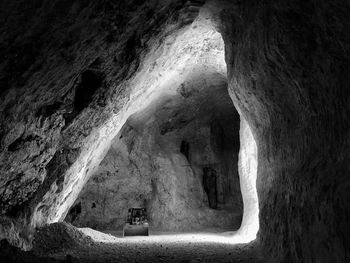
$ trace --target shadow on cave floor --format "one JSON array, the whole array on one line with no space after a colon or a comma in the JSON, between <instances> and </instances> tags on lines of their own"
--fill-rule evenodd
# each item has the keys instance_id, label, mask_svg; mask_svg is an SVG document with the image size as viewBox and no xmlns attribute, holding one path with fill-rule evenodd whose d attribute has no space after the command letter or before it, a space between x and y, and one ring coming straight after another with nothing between
<instances>
[{"instance_id":1,"label":"shadow on cave floor","mask_svg":"<svg viewBox=\"0 0 350 263\"><path fill-rule=\"evenodd\" d=\"M258 256L258 250L254 242L247 244L232 244L218 241L218 240L207 240L200 237L203 233L182 233L172 234L174 238L170 238L169 232L166 236L164 232L153 236L140 238L136 237L120 238L87 228L81 230L67 224L62 224L53 224L44 229L37 232L34 244L34 249L30 252L24 252L10 246L6 243L2 242L0 248L1 262L244 262L263 262ZM218 237L221 236L213 233L206 234ZM106 239L101 241L101 236ZM100 241L96 241L99 237Z\"/></svg>"}]
</instances>

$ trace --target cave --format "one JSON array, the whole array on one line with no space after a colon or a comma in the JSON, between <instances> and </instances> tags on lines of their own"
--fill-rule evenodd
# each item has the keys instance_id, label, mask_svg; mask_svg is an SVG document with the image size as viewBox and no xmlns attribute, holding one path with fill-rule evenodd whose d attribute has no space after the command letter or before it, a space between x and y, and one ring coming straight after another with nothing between
<instances>
[{"instance_id":1,"label":"cave","mask_svg":"<svg viewBox=\"0 0 350 263\"><path fill-rule=\"evenodd\" d=\"M232 102L227 89L227 80L223 76L215 74L208 75L199 68L197 74L188 75L183 83L176 90L174 94L162 93L144 109L131 115L126 121L117 135L112 140L110 148L99 166L86 183L64 220L78 227L90 227L94 229L114 233L123 228L127 211L131 207L147 207L151 231L208 231L208 230L220 232L238 230L241 224L243 212L243 205L238 170L240 117ZM77 216L77 206L80 210Z\"/></svg>"},{"instance_id":2,"label":"cave","mask_svg":"<svg viewBox=\"0 0 350 263\"><path fill-rule=\"evenodd\" d=\"M350 68L350 3L342 1L286 0L247 1L215 0L90 1L86 0L5 0L0 3L0 256L0 262L292 262L350 262L350 179L349 175L350 151L350 78L348 73ZM149 237L121 237L118 233L124 222L127 208L147 207L151 232Z\"/></svg>"}]
</instances>

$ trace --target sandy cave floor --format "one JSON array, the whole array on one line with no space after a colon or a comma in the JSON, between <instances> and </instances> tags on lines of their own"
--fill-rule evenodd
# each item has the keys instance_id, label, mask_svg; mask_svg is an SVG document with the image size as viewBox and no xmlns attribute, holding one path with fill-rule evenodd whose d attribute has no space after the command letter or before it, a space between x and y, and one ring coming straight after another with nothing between
<instances>
[{"instance_id":1,"label":"sandy cave floor","mask_svg":"<svg viewBox=\"0 0 350 263\"><path fill-rule=\"evenodd\" d=\"M144 237L122 237L122 231L107 231L110 233L104 233L88 228L76 228L69 224L58 223L50 225L39 232L36 237L33 250L29 252L25 252L0 242L0 262L31 262L69 262L134 262L208 262L238 262L243 263L247 262L258 263L265 261L259 255L256 242L252 242L248 244L234 244L232 237L232 232L219 233L213 229L209 229L205 232L180 233L170 232L160 232L150 231L150 236Z\"/></svg>"},{"instance_id":2,"label":"sandy cave floor","mask_svg":"<svg viewBox=\"0 0 350 263\"><path fill-rule=\"evenodd\" d=\"M54 250L41 255L55 260L58 262L254 262L264 262L256 256L258 255L254 242L247 244L233 244L226 234L218 234L213 231L207 232L185 233L163 232L151 232L149 237L121 237L121 232L115 231L108 234L97 231L90 228L81 228L80 231L91 238L89 242L84 242L84 245L72 246L72 248L57 248Z\"/></svg>"}]
</instances>

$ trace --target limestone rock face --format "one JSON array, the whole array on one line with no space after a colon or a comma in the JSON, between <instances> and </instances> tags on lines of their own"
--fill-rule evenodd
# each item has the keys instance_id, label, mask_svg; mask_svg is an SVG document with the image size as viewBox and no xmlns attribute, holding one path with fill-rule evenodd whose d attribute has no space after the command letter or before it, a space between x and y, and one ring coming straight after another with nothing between
<instances>
[{"instance_id":1,"label":"limestone rock face","mask_svg":"<svg viewBox=\"0 0 350 263\"><path fill-rule=\"evenodd\" d=\"M175 96L163 98L144 111L131 116L120 132L113 141L110 149L94 175L89 179L69 213L66 220L78 226L87 226L97 229L120 230L125 222L127 209L131 207L147 207L150 224L153 230L187 231L214 228L222 230L235 230L240 226L242 217L242 199L239 185L238 166L237 168L239 145L239 117L230 98L223 78L216 86L196 86L194 82L182 86ZM206 185L205 177L208 170L215 173L212 185Z\"/></svg>"},{"instance_id":2,"label":"limestone rock face","mask_svg":"<svg viewBox=\"0 0 350 263\"><path fill-rule=\"evenodd\" d=\"M269 1L265 2L253 1L240 2L229 12L222 11L222 25L221 30L225 43L229 88L235 103L251 127L258 146L258 163L257 186L259 201L260 230L258 238L262 245L262 252L268 254L275 262L344 262L349 261L350 236L349 212L349 157L350 142L349 137L350 84L349 74L344 73L350 69L349 4L342 1Z\"/></svg>"},{"instance_id":3,"label":"limestone rock face","mask_svg":"<svg viewBox=\"0 0 350 263\"><path fill-rule=\"evenodd\" d=\"M104 154L100 141L107 137L109 132L99 132L99 126L109 127L106 121L117 114L130 99L131 89L126 88L126 83L142 65L143 59L150 50L164 47L164 40L167 35L177 36L180 29L190 24L196 17L203 2L199 1L185 3L181 1L106 1L90 2L82 0L70 1L38 1L30 2L19 0L1 2L0 81L1 85L0 100L0 199L0 208L2 220L0 231L0 238L9 239L11 243L24 248L31 248L31 235L33 227L56 221L64 214L68 207L66 203L72 203L87 178L86 171L90 169L101 160L95 157L88 159L91 151L102 158Z\"/></svg>"}]
</instances>

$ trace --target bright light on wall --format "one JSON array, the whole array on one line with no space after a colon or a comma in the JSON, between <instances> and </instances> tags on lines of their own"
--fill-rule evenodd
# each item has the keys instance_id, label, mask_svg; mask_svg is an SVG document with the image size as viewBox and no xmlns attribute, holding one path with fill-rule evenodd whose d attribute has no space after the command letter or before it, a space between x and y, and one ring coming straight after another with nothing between
<instances>
[{"instance_id":1,"label":"bright light on wall","mask_svg":"<svg viewBox=\"0 0 350 263\"><path fill-rule=\"evenodd\" d=\"M259 214L258 199L256 187L257 169L257 146L251 130L246 120L241 116L240 133L240 144L239 161L238 165L240 180L240 184L244 207L243 217L241 226L237 234L238 238L243 242L241 243L246 243L256 239L256 235L259 229Z\"/></svg>"}]
</instances>

